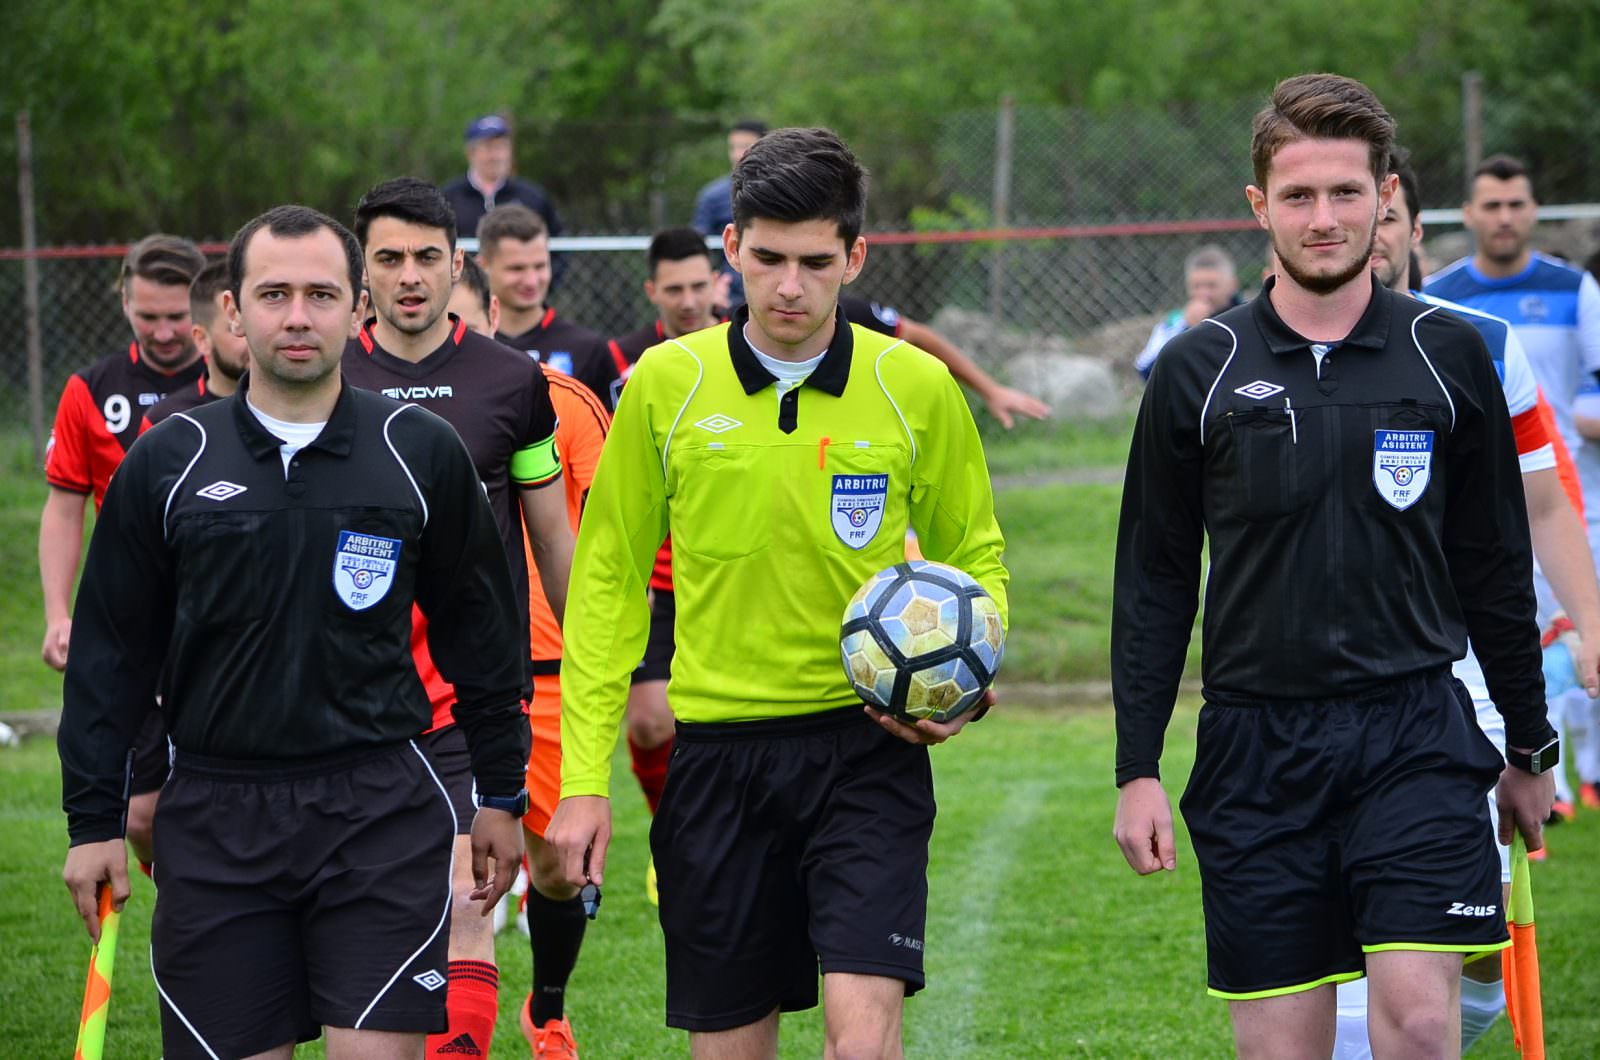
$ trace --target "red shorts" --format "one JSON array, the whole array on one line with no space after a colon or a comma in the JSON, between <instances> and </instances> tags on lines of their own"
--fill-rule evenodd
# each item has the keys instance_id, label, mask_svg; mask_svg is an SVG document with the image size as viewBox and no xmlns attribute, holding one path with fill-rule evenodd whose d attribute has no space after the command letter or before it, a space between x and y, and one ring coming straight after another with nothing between
<instances>
[{"instance_id":1,"label":"red shorts","mask_svg":"<svg viewBox=\"0 0 1600 1060\"><path fill-rule=\"evenodd\" d=\"M559 800L561 779L560 712L560 684L558 675L541 675L535 677L535 689L528 711L532 735L531 751L526 773L526 786L529 793L529 809L523 820L526 829L542 838Z\"/></svg>"}]
</instances>

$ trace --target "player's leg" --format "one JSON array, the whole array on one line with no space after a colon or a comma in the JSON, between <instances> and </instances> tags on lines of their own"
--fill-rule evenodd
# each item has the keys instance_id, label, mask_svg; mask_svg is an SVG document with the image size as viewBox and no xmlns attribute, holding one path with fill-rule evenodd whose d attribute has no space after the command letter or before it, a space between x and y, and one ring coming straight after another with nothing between
<instances>
[{"instance_id":1,"label":"player's leg","mask_svg":"<svg viewBox=\"0 0 1600 1060\"><path fill-rule=\"evenodd\" d=\"M928 749L899 740L851 708L834 715L833 728L793 740L802 768L815 775L798 789L805 848L801 868L810 918L810 936L823 976L828 1057L897 1057L902 1054L900 1036L905 998L924 986L923 954L926 923L928 847L937 811Z\"/></svg>"},{"instance_id":2,"label":"player's leg","mask_svg":"<svg viewBox=\"0 0 1600 1060\"><path fill-rule=\"evenodd\" d=\"M290 1060L294 1054L295 1042L289 1042L278 1047L256 1054L247 1060Z\"/></svg>"},{"instance_id":3,"label":"player's leg","mask_svg":"<svg viewBox=\"0 0 1600 1060\"><path fill-rule=\"evenodd\" d=\"M329 1027L326 1036L326 1054L329 1060L418 1060L424 1056L425 1035L378 1031L366 1031ZM486 1048L481 1055L488 1056Z\"/></svg>"},{"instance_id":4,"label":"player's leg","mask_svg":"<svg viewBox=\"0 0 1600 1060\"><path fill-rule=\"evenodd\" d=\"M1343 809L1340 780L1362 727L1358 706L1342 700L1236 705L1217 699L1204 705L1197 728L1197 759L1180 802L1200 871L1207 951L1209 994L1228 1001L1236 1047L1240 1057L1327 1057L1334 1044L1335 985L1360 978L1364 966L1340 873L1339 819Z\"/></svg>"},{"instance_id":5,"label":"player's leg","mask_svg":"<svg viewBox=\"0 0 1600 1060\"><path fill-rule=\"evenodd\" d=\"M779 1014L775 1008L768 1016L743 1026L717 1032L691 1032L689 1036L691 1060L775 1060L778 1054Z\"/></svg>"},{"instance_id":6,"label":"player's leg","mask_svg":"<svg viewBox=\"0 0 1600 1060\"><path fill-rule=\"evenodd\" d=\"M300 894L300 932L313 1020L329 1030L330 1056L423 1057L424 1037L448 1026L447 998L449 921L454 899L454 855L458 814L430 759L411 742L390 750L364 754L338 772L313 774L296 782L289 814L300 823L295 850L296 862L307 867L309 877ZM445 1055L487 1055L489 1042L473 1039ZM335 1055L335 1040L350 1051ZM365 1032L388 1032L384 1037L369 1037Z\"/></svg>"},{"instance_id":7,"label":"player's leg","mask_svg":"<svg viewBox=\"0 0 1600 1060\"><path fill-rule=\"evenodd\" d=\"M1334 1046L1333 1036L1335 995L1331 985L1325 984L1308 990L1256 999L1230 1001L1229 1008L1237 1056L1243 1060L1326 1060Z\"/></svg>"},{"instance_id":8,"label":"player's leg","mask_svg":"<svg viewBox=\"0 0 1600 1060\"><path fill-rule=\"evenodd\" d=\"M896 978L848 973L830 973L823 976L823 1000L825 1015L825 1060L898 1060L903 1057L902 1026L905 997L905 982Z\"/></svg>"},{"instance_id":9,"label":"player's leg","mask_svg":"<svg viewBox=\"0 0 1600 1060\"><path fill-rule=\"evenodd\" d=\"M1374 1060L1455 1060L1461 1056L1460 989L1462 954L1397 950L1371 953L1367 959L1369 986L1369 1034Z\"/></svg>"},{"instance_id":10,"label":"player's leg","mask_svg":"<svg viewBox=\"0 0 1600 1060\"><path fill-rule=\"evenodd\" d=\"M446 978L447 1029L427 1036L425 1057L456 1057L472 1047L487 1051L492 1040L498 1012L498 969L495 955L492 920L481 915L481 904L468 897L475 884L472 874L470 833L476 805L470 758L464 734L457 725L449 725L424 735L417 741L450 799L456 823L453 851L452 907L448 932Z\"/></svg>"},{"instance_id":11,"label":"player's leg","mask_svg":"<svg viewBox=\"0 0 1600 1060\"><path fill-rule=\"evenodd\" d=\"M1469 695L1454 678L1420 678L1405 683L1403 694L1373 708L1360 768L1363 792L1346 817L1343 840L1352 907L1369 972L1368 1033L1373 1056L1460 1056L1462 1021L1462 959L1466 955L1503 948L1507 943L1501 858L1497 851L1487 795L1505 763L1479 724Z\"/></svg>"},{"instance_id":12,"label":"player's leg","mask_svg":"<svg viewBox=\"0 0 1600 1060\"><path fill-rule=\"evenodd\" d=\"M530 806L523 820L530 882L525 896L532 964L532 990L519 1008L519 1024L535 1056L560 1057L577 1054L573 1031L564 1011L565 991L579 956L588 921L576 888L566 881L553 849L542 839L559 798L561 757L560 740L560 694L558 678L539 675L535 682L535 694L528 708L533 742L526 778Z\"/></svg>"},{"instance_id":13,"label":"player's leg","mask_svg":"<svg viewBox=\"0 0 1600 1060\"><path fill-rule=\"evenodd\" d=\"M1463 968L1460 986L1461 1049L1464 1053L1491 1027L1505 1007L1501 962L1495 953L1468 960ZM1369 984L1366 979L1338 985L1338 1026L1334 1060L1368 1060L1372 1055L1367 1024ZM1474 712L1479 727L1502 755L1504 750L1504 721L1484 689L1484 695L1472 697ZM1510 849L1497 843L1502 887L1502 910L1508 900L1510 877ZM1492 791L1486 798L1493 832L1498 835L1498 808Z\"/></svg>"}]
</instances>

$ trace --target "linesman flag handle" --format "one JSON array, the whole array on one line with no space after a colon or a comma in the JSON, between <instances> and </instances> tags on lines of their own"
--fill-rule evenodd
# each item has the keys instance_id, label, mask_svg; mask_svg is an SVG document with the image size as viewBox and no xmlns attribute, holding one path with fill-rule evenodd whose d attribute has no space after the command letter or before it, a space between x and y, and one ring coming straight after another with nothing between
<instances>
[{"instance_id":1,"label":"linesman flag handle","mask_svg":"<svg viewBox=\"0 0 1600 1060\"><path fill-rule=\"evenodd\" d=\"M1523 837L1519 831L1514 836L1511 852L1512 877L1508 913L1508 924L1513 946L1501 952L1508 1014L1512 1024L1515 1046L1523 1060L1545 1060L1542 1007L1530 869Z\"/></svg>"},{"instance_id":2,"label":"linesman flag handle","mask_svg":"<svg viewBox=\"0 0 1600 1060\"><path fill-rule=\"evenodd\" d=\"M112 890L109 884L101 884L99 891L100 941L92 947L74 1060L102 1060L114 967L120 915L112 906Z\"/></svg>"}]
</instances>

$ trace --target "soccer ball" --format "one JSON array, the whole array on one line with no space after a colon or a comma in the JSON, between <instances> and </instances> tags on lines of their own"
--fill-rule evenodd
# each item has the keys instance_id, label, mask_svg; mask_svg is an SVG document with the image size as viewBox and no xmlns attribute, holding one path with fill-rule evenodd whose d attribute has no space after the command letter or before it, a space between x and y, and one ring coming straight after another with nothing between
<instances>
[{"instance_id":1,"label":"soccer ball","mask_svg":"<svg viewBox=\"0 0 1600 1060\"><path fill-rule=\"evenodd\" d=\"M841 657L850 684L866 703L904 719L945 722L973 708L994 679L1004 652L1004 632L997 604L971 576L949 565L912 559L879 572L865 582L846 606L841 632Z\"/></svg>"}]
</instances>

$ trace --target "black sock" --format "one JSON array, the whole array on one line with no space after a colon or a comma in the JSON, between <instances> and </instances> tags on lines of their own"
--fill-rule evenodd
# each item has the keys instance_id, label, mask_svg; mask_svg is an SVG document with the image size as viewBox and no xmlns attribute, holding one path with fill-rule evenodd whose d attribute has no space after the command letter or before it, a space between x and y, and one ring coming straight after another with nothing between
<instances>
[{"instance_id":1,"label":"black sock","mask_svg":"<svg viewBox=\"0 0 1600 1060\"><path fill-rule=\"evenodd\" d=\"M533 968L531 1016L536 1028L563 1017L565 987L575 966L587 923L581 899L554 900L540 894L536 888L530 887L527 893L527 909Z\"/></svg>"}]
</instances>

